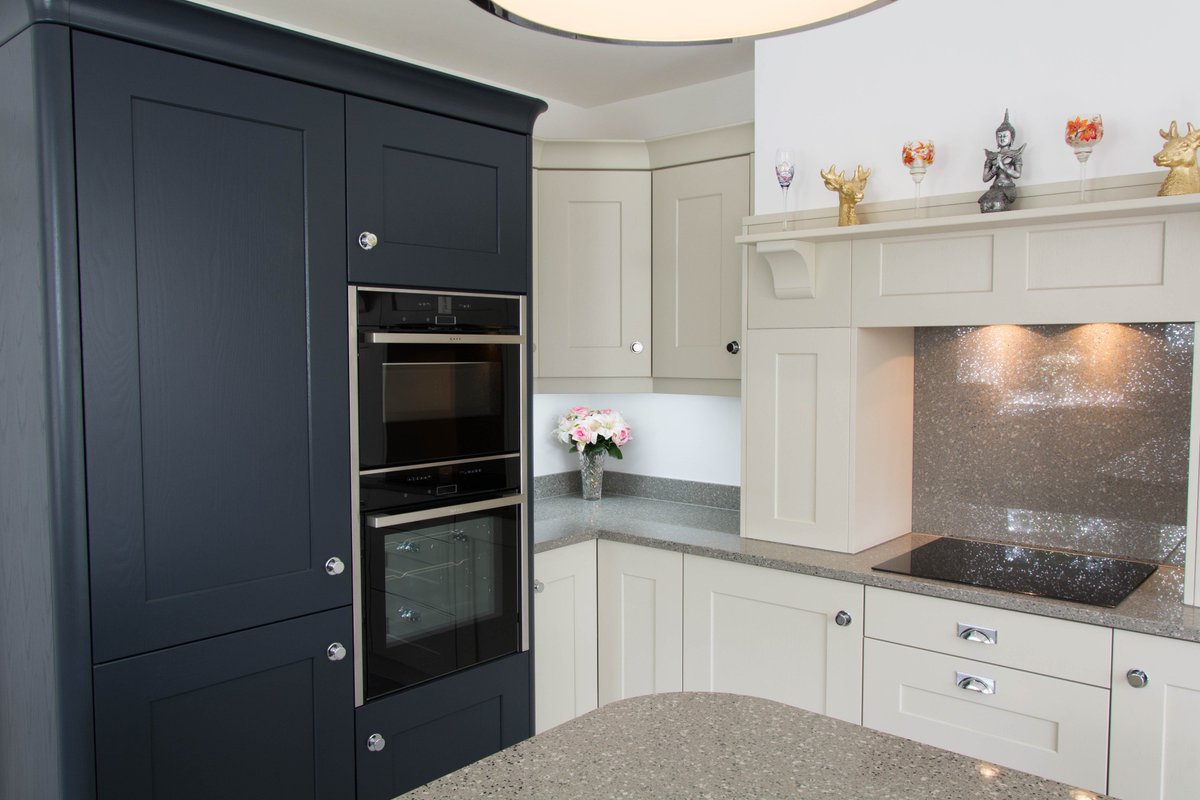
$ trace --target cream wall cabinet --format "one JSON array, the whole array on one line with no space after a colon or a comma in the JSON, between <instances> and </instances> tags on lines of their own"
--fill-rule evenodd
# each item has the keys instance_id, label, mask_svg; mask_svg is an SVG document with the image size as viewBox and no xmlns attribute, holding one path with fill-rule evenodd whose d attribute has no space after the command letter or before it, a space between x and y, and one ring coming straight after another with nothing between
<instances>
[{"instance_id":1,"label":"cream wall cabinet","mask_svg":"<svg viewBox=\"0 0 1200 800\"><path fill-rule=\"evenodd\" d=\"M1098 792L1106 791L1112 629L870 587L866 588L863 684L863 725Z\"/></svg>"},{"instance_id":2,"label":"cream wall cabinet","mask_svg":"<svg viewBox=\"0 0 1200 800\"><path fill-rule=\"evenodd\" d=\"M1200 795L1200 644L1115 630L1112 669L1112 736L1109 793L1123 800L1191 800ZM1139 687L1141 674L1147 682Z\"/></svg>"},{"instance_id":3,"label":"cream wall cabinet","mask_svg":"<svg viewBox=\"0 0 1200 800\"><path fill-rule=\"evenodd\" d=\"M603 705L613 701L646 694L681 691L683 668L683 555L678 552L602 540L598 542L597 574L599 663L598 668L599 704Z\"/></svg>"},{"instance_id":4,"label":"cream wall cabinet","mask_svg":"<svg viewBox=\"0 0 1200 800\"><path fill-rule=\"evenodd\" d=\"M597 707L597 629L596 584L597 550L595 541L588 541L536 554L534 558L534 628L535 732L540 733Z\"/></svg>"},{"instance_id":5,"label":"cream wall cabinet","mask_svg":"<svg viewBox=\"0 0 1200 800\"><path fill-rule=\"evenodd\" d=\"M538 317L537 365L539 377L650 377L653 354L651 336L651 181L649 173L638 171L538 171L537 250L538 256L536 298Z\"/></svg>"},{"instance_id":6,"label":"cream wall cabinet","mask_svg":"<svg viewBox=\"0 0 1200 800\"><path fill-rule=\"evenodd\" d=\"M653 327L655 346L652 371L655 378L740 380L741 359L727 347L742 337L741 282L742 252L735 240L750 209L750 157L744 156L653 171Z\"/></svg>"},{"instance_id":7,"label":"cream wall cabinet","mask_svg":"<svg viewBox=\"0 0 1200 800\"><path fill-rule=\"evenodd\" d=\"M821 329L749 330L746 335L746 377L743 387L743 426L742 536L843 552L856 552L911 531L912 409L912 329Z\"/></svg>"},{"instance_id":8,"label":"cream wall cabinet","mask_svg":"<svg viewBox=\"0 0 1200 800\"><path fill-rule=\"evenodd\" d=\"M684 555L684 690L726 692L767 698L856 723L861 723L863 586L732 562Z\"/></svg>"}]
</instances>

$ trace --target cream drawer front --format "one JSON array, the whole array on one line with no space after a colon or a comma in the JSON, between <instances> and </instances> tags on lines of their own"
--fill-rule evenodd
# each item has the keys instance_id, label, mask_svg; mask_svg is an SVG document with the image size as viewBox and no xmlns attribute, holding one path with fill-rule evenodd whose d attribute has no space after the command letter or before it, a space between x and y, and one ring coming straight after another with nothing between
<instances>
[{"instance_id":1,"label":"cream drawer front","mask_svg":"<svg viewBox=\"0 0 1200 800\"><path fill-rule=\"evenodd\" d=\"M861 239L852 244L852 324L858 326L1029 324L1178 321L1192 319L1195 314L1193 299L1200 286L1192 255L1200 245L1200 214L1175 214L1156 216L998 228L933 235Z\"/></svg>"},{"instance_id":2,"label":"cream drawer front","mask_svg":"<svg viewBox=\"0 0 1200 800\"><path fill-rule=\"evenodd\" d=\"M873 587L866 587L865 636L1107 688L1110 684L1112 632L1107 628Z\"/></svg>"},{"instance_id":3,"label":"cream drawer front","mask_svg":"<svg viewBox=\"0 0 1200 800\"><path fill-rule=\"evenodd\" d=\"M869 639L864 642L863 724L868 727L1097 792L1106 791L1107 772L1109 691L1100 688ZM971 685L981 690L989 680L994 694L959 687L969 676L977 680Z\"/></svg>"}]
</instances>

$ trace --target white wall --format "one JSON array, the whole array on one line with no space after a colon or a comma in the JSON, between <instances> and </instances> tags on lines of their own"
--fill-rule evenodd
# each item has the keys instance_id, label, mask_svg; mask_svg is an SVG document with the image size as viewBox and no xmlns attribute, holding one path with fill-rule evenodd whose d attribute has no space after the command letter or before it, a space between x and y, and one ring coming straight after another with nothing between
<instances>
[{"instance_id":1,"label":"white wall","mask_svg":"<svg viewBox=\"0 0 1200 800\"><path fill-rule=\"evenodd\" d=\"M612 408L620 412L631 426L633 438L622 450L623 460L609 459L606 469L653 476L729 485L740 485L740 402L738 398L656 394L565 395L541 394L534 396L530 421L533 431L533 466L535 475L553 474L578 469L578 458L551 435L559 417L574 405Z\"/></svg>"},{"instance_id":2,"label":"white wall","mask_svg":"<svg viewBox=\"0 0 1200 800\"><path fill-rule=\"evenodd\" d=\"M840 169L861 163L872 168L866 201L912 198L914 185L900 161L901 145L910 138L933 138L938 157L921 187L924 196L986 189L981 179L983 147L994 147L994 130L1010 107L1018 143L1027 142L1021 185L1078 179L1078 164L1062 138L1067 117L1083 113L1102 113L1107 133L1088 164L1088 177L1153 172L1152 156L1163 144L1157 132L1172 120L1200 122L1200 85L1196 78L1196 38L1200 23L1200 4L1191 0L1079 3L1050 0L904 0L840 24L756 42L755 81L756 211L761 214L782 211L781 194L773 175L774 149L787 146L801 153L797 182L791 188L790 209L836 206L835 196L825 188L816 172L835 161Z\"/></svg>"}]
</instances>

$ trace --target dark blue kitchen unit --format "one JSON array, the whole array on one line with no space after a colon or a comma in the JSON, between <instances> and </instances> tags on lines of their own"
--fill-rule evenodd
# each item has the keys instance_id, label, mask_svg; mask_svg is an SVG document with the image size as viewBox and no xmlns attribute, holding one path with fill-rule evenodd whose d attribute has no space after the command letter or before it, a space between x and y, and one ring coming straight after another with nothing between
<instances>
[{"instance_id":1,"label":"dark blue kitchen unit","mask_svg":"<svg viewBox=\"0 0 1200 800\"><path fill-rule=\"evenodd\" d=\"M0 219L0 511L7 573L0 590L0 717L0 798L141 800L390 797L406 786L530 735L530 655L522 652L355 709L352 531L347 286L349 281L521 293L530 291L531 129L544 103L173 0L0 0L0 119ZM435 750L416 773L398 757L406 748ZM379 731L393 740L380 754L361 733ZM375 252L358 244L366 226L379 227ZM384 170L368 176L357 158L384 159ZM375 142L373 153L348 154L347 143ZM445 183L465 176L489 195ZM394 761L380 778L378 754Z\"/></svg>"}]
</instances>

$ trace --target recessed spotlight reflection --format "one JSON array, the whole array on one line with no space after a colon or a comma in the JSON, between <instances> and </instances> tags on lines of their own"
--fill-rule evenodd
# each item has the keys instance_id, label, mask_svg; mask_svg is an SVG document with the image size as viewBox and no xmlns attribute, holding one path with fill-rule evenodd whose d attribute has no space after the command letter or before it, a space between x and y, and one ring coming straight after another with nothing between
<instances>
[{"instance_id":1,"label":"recessed spotlight reflection","mask_svg":"<svg viewBox=\"0 0 1200 800\"><path fill-rule=\"evenodd\" d=\"M1070 800L1097 800L1097 795L1089 791L1078 789L1072 789L1069 793Z\"/></svg>"},{"instance_id":2,"label":"recessed spotlight reflection","mask_svg":"<svg viewBox=\"0 0 1200 800\"><path fill-rule=\"evenodd\" d=\"M992 780L996 778L1000 775L1000 770L996 767L990 764L982 763L976 764L976 770L980 776L986 780Z\"/></svg>"}]
</instances>

